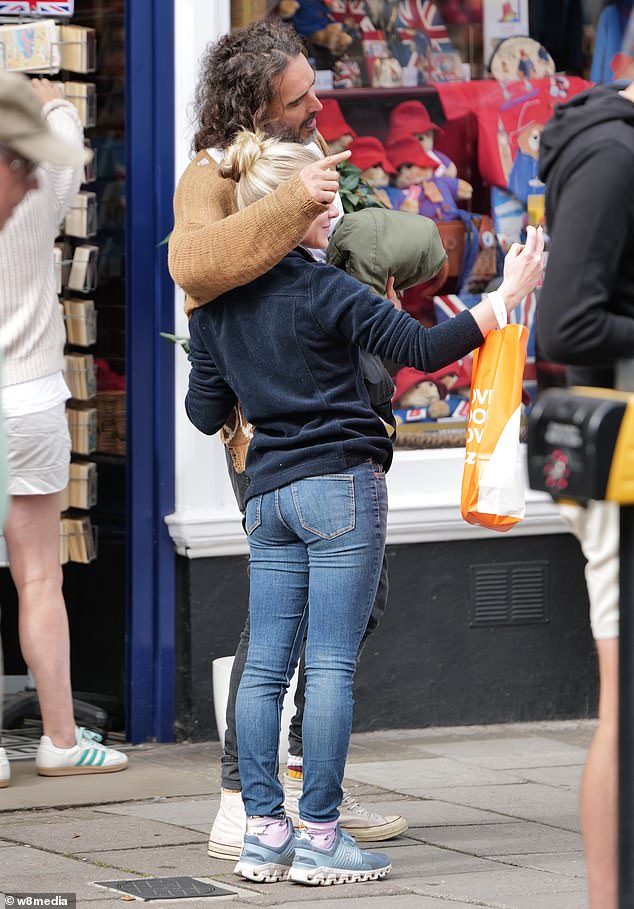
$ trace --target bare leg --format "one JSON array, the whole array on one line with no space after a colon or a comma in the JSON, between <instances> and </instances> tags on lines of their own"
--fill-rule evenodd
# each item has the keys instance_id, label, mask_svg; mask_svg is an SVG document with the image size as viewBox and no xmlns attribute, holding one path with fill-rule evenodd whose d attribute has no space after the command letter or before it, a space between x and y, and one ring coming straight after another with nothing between
<instances>
[{"instance_id":1,"label":"bare leg","mask_svg":"<svg viewBox=\"0 0 634 909\"><path fill-rule=\"evenodd\" d=\"M75 726L71 694L69 629L65 603L62 590L62 571L59 559L59 535L60 509L59 494L13 496L5 531L11 574L18 592L19 614L19 636L23 657L34 677L41 711L44 732L58 748L69 748L75 745Z\"/></svg>"},{"instance_id":2,"label":"bare leg","mask_svg":"<svg viewBox=\"0 0 634 909\"><path fill-rule=\"evenodd\" d=\"M581 815L587 867L588 892L591 909L617 909L617 826L618 778L618 638L596 641L599 659L600 687L599 723L591 745L583 776L581 791Z\"/></svg>"}]
</instances>

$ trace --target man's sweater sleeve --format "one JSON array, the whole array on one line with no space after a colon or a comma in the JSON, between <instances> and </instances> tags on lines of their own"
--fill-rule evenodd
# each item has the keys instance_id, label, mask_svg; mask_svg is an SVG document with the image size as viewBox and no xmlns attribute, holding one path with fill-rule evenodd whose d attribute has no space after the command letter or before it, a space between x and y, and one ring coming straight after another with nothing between
<instances>
[{"instance_id":1,"label":"man's sweater sleeve","mask_svg":"<svg viewBox=\"0 0 634 909\"><path fill-rule=\"evenodd\" d=\"M631 153L617 143L587 149L586 157L568 178L557 201L545 279L539 301L537 336L540 352L551 360L565 364L595 366L612 365L617 358L632 356L634 348L634 319L610 311L609 305L628 234L632 229L630 200L634 193L634 172Z\"/></svg>"},{"instance_id":2,"label":"man's sweater sleeve","mask_svg":"<svg viewBox=\"0 0 634 909\"><path fill-rule=\"evenodd\" d=\"M222 377L205 344L204 337L206 329L204 315L198 309L190 320L190 351L189 358L191 365L188 390L185 401L185 409L188 417L195 427L207 435L212 435L221 429L237 401L235 394Z\"/></svg>"},{"instance_id":3,"label":"man's sweater sleeve","mask_svg":"<svg viewBox=\"0 0 634 909\"><path fill-rule=\"evenodd\" d=\"M311 280L311 304L313 316L327 333L334 337L351 342L384 359L390 359L402 366L412 366L422 371L433 372L459 359L483 343L484 337L471 313L466 311L447 321L431 328L425 328L407 313L396 309L390 301L373 295L364 285L332 266L318 266L313 269Z\"/></svg>"},{"instance_id":4,"label":"man's sweater sleeve","mask_svg":"<svg viewBox=\"0 0 634 909\"><path fill-rule=\"evenodd\" d=\"M324 210L324 206L311 199L300 176L294 177L263 198L239 212L235 212L232 194L235 184L221 177L214 162L201 167L200 162L193 162L180 180L174 199L175 224L169 242L169 267L173 280L188 294L187 311L205 304L227 291L250 282L268 271L300 242L313 220Z\"/></svg>"}]
</instances>

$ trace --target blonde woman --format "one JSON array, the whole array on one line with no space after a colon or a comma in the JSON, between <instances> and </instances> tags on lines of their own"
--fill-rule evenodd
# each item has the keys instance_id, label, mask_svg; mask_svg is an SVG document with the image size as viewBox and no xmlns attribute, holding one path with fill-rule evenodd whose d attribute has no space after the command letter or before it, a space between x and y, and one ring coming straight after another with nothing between
<instances>
[{"instance_id":1,"label":"blonde woman","mask_svg":"<svg viewBox=\"0 0 634 909\"><path fill-rule=\"evenodd\" d=\"M248 827L236 873L254 880L290 880L312 884L375 880L385 876L392 867L386 855L364 851L337 824L343 774L352 724L352 683L358 647L374 600L385 546L387 499L383 467L392 449L383 423L371 408L359 364L359 347L400 363L431 372L475 349L535 285L542 270L542 234L530 229L525 248L515 247L508 253L500 295L430 330L396 308L391 279L383 300L337 268L317 263L309 249L325 249L336 207L332 204L312 222L301 243L265 275L193 311L190 322L191 371L185 408L192 423L207 435L219 431L238 398L255 431L247 456L246 527L250 548L250 639L248 656L236 703L239 767ZM293 176L311 160L311 149L242 131L225 155L220 172L235 181L238 210L250 205ZM277 767L281 699L296 665L306 627L306 702L303 720L304 777L298 835L285 815Z\"/></svg>"}]
</instances>

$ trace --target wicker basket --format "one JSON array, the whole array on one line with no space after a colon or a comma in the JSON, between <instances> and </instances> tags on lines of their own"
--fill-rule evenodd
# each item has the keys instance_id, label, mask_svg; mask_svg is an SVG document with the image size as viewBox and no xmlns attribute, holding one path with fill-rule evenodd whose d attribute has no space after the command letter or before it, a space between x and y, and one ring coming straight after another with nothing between
<instances>
[{"instance_id":1,"label":"wicker basket","mask_svg":"<svg viewBox=\"0 0 634 909\"><path fill-rule=\"evenodd\" d=\"M104 453L118 455L126 455L126 390L98 391L96 398L98 420L97 441L97 451Z\"/></svg>"}]
</instances>

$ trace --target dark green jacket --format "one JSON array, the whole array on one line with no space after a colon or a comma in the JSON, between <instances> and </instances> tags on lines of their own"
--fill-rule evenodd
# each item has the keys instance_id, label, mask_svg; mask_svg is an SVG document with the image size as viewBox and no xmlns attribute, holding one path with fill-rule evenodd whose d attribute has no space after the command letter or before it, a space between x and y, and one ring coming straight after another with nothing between
<instances>
[{"instance_id":1,"label":"dark green jacket","mask_svg":"<svg viewBox=\"0 0 634 909\"><path fill-rule=\"evenodd\" d=\"M330 239L327 255L328 264L335 265L366 285L378 296L384 296L389 276L394 276L396 292L400 292L412 286L430 280L439 272L447 257L434 221L416 214L377 208L368 208L357 212L345 214L336 227ZM379 356L361 350L360 361L373 410L389 425L396 427L391 407L394 385Z\"/></svg>"}]
</instances>

